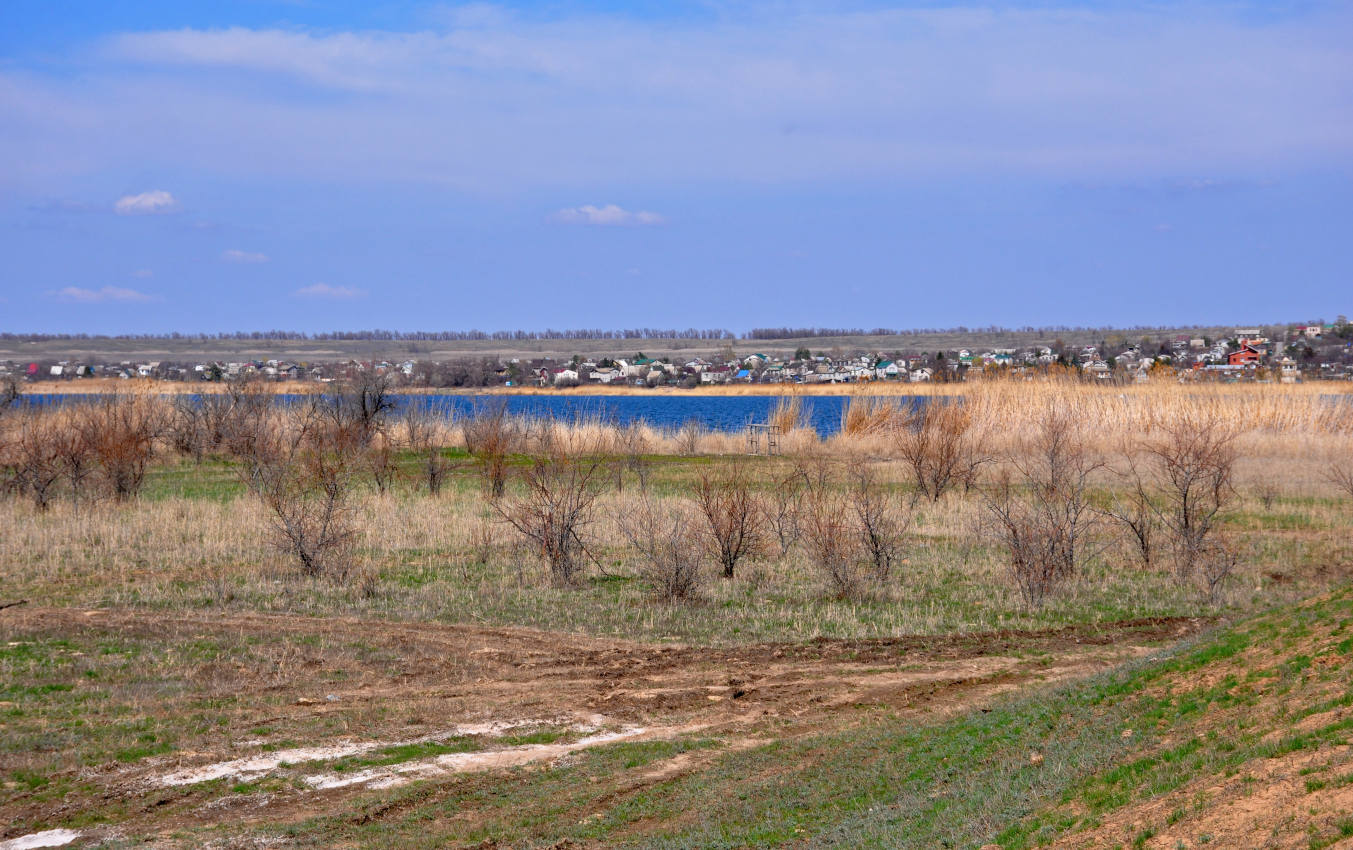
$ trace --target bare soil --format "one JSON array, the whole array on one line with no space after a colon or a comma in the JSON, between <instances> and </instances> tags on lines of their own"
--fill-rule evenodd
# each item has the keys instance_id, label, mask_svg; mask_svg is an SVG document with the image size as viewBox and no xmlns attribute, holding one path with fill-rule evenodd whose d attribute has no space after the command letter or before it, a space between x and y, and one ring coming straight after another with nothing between
<instances>
[{"instance_id":1,"label":"bare soil","mask_svg":"<svg viewBox=\"0 0 1353 850\"><path fill-rule=\"evenodd\" d=\"M175 645L206 639L257 648L251 660L207 662L164 673L185 679L187 690L197 696L230 695L218 722L165 756L78 769L77 789L56 803L12 790L0 797L0 823L67 822L81 813L124 812L115 823L85 828L78 843L109 835L150 838L209 824L281 823L344 810L354 792L467 771L547 764L580 748L612 742L697 735L721 741L719 749L692 751L614 778L614 797L694 769L730 749L860 722L873 713L932 715L977 707L1016 688L1090 674L1190 634L1207 624L1197 619L1157 619L1040 631L1007 631L938 637L819 641L720 648L648 644L521 629L234 613L24 608L5 612L0 631L5 640L104 635ZM212 766L258 758L269 752L268 742L300 742L304 748L336 747L344 753L446 736L468 728L487 730L483 753L444 755L373 772L357 781L329 782L322 766L299 769L276 757L295 782L236 800L219 784L167 781L203 769L203 776L232 776ZM582 730L546 744L508 746L495 738L519 724ZM232 778L253 780L273 772L264 767ZM0 829L0 840L18 837L30 829ZM266 726L266 741L253 732Z\"/></svg>"}]
</instances>

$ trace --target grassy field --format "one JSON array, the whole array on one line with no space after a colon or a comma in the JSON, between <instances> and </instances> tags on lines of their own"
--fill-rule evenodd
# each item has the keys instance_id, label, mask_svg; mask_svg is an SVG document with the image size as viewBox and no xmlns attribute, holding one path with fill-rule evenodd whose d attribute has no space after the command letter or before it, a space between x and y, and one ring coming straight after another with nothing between
<instances>
[{"instance_id":1,"label":"grassy field","mask_svg":"<svg viewBox=\"0 0 1353 850\"><path fill-rule=\"evenodd\" d=\"M1003 847L1331 847L1353 835L1350 744L1353 500L1328 473L1349 458L1347 420L1307 388L1134 390L994 388L965 398L970 436L988 457L972 485L921 498L891 407L862 403L838 438L798 434L783 458L736 456L737 436L610 430L590 422L530 426L502 459L508 482L496 509L482 440L439 430L434 451L447 468L439 495L426 492L427 449L401 424L357 454L343 513L356 535L343 570L305 576L280 540L257 457L219 450L183 457L170 427L157 437L138 491L118 500L97 463L78 489L60 479L44 509L22 485L0 502L0 605L0 637L0 841L64 828L74 847L737 847L754 846ZM820 497L849 515L861 486L906 520L890 570L842 591L806 534L782 550L766 535L725 579L711 554L700 560L696 586L681 599L660 594L634 527L643 510L694 520L670 529L681 552L707 548L696 507L707 480L739 480L767 512L780 482L832 470ZM1227 499L1213 532L1238 558L1214 591L1162 554L1148 566L1108 509L1133 494L1130 467L1150 460L1149 441L1183 422L1232 422L1240 411ZM1084 426L1088 515L1078 566L1035 605L1013 577L1010 545L991 521L1005 480L1018 477L1017 500L1038 495L1032 460L1052 409L1071 410ZM597 461L596 498L581 526L581 575L565 583L513 523L547 454L569 470ZM21 471L32 431L4 418L8 462Z\"/></svg>"}]
</instances>

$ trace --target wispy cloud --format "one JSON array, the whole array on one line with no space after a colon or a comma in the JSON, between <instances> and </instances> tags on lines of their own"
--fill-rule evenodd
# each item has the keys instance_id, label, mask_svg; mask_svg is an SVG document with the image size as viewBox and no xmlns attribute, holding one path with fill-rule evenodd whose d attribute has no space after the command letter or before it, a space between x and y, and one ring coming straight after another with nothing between
<instances>
[{"instance_id":1,"label":"wispy cloud","mask_svg":"<svg viewBox=\"0 0 1353 850\"><path fill-rule=\"evenodd\" d=\"M154 300L150 295L133 289L109 286L104 286L98 289L93 289L70 286L48 293L62 302L89 304L111 302L148 302Z\"/></svg>"},{"instance_id":2,"label":"wispy cloud","mask_svg":"<svg viewBox=\"0 0 1353 850\"><path fill-rule=\"evenodd\" d=\"M148 268L140 268L142 269L137 269L131 272L132 277L140 279L147 279L153 277L154 271Z\"/></svg>"},{"instance_id":3,"label":"wispy cloud","mask_svg":"<svg viewBox=\"0 0 1353 850\"><path fill-rule=\"evenodd\" d=\"M269 257L263 253L251 252L235 249L229 249L222 252L221 259L226 262L241 264L259 264L268 262Z\"/></svg>"},{"instance_id":4,"label":"wispy cloud","mask_svg":"<svg viewBox=\"0 0 1353 850\"><path fill-rule=\"evenodd\" d=\"M360 298L368 295L367 291L356 287L344 286L334 286L324 283L317 283L296 290L293 294L299 297L308 298L338 299L339 300Z\"/></svg>"},{"instance_id":5,"label":"wispy cloud","mask_svg":"<svg viewBox=\"0 0 1353 850\"><path fill-rule=\"evenodd\" d=\"M139 215L162 214L177 212L180 208L179 203L170 192L162 190L153 190L138 194L122 196L114 204L114 211L121 215Z\"/></svg>"},{"instance_id":6,"label":"wispy cloud","mask_svg":"<svg viewBox=\"0 0 1353 850\"><path fill-rule=\"evenodd\" d=\"M589 12L538 15L509 11L447 17L445 29L409 32L228 28L139 32L108 38L92 56L74 57L94 70L75 79L42 71L0 74L0 106L12 131L0 140L0 158L73 174L148 156L166 168L209 169L218 173L407 180L466 187L635 185L635 181L797 181L994 173L1106 178L1322 164L1346 170L1353 126L1345 98L1353 85L1353 46L1346 37L1353 14L1342 4L1314 4L1306 11L1255 20L1229 3L1202 3L1181 14L1168 4L1075 4L1069 2L887 9L825 3L766 4L699 18L655 21ZM73 142L88 125L103 128L98 148ZM259 75L287 84L258 85Z\"/></svg>"},{"instance_id":7,"label":"wispy cloud","mask_svg":"<svg viewBox=\"0 0 1353 850\"><path fill-rule=\"evenodd\" d=\"M611 226L657 225L664 223L665 219L657 213L646 211L629 211L617 205L613 204L599 207L590 205L562 209L553 214L552 218L560 223Z\"/></svg>"}]
</instances>

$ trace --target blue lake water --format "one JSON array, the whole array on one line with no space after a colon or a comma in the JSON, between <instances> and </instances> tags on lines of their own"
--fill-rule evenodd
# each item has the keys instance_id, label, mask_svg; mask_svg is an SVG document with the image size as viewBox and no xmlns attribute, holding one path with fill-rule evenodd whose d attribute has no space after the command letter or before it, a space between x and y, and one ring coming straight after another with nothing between
<instances>
[{"instance_id":1,"label":"blue lake water","mask_svg":"<svg viewBox=\"0 0 1353 850\"><path fill-rule=\"evenodd\" d=\"M397 396L397 406L401 408L410 403L426 404L449 415L466 416L480 406L505 402L509 414L570 420L579 417L593 417L622 425L641 421L659 427L677 427L693 419L710 430L737 431L750 422L765 422L779 400L773 396L647 395L485 395L432 394ZM843 396L803 397L804 419L821 435L830 435L839 430L842 413L849 400ZM96 399L98 395L78 394L30 394L20 397L23 403L36 405L55 404ZM926 403L926 396L893 397L889 400L916 406ZM278 395L277 400L284 403L299 396Z\"/></svg>"}]
</instances>

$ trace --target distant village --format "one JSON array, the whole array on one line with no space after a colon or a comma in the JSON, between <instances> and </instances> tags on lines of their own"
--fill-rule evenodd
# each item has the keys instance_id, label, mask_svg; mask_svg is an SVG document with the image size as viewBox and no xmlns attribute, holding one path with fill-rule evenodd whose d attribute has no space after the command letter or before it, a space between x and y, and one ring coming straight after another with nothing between
<instances>
[{"instance_id":1,"label":"distant village","mask_svg":"<svg viewBox=\"0 0 1353 850\"><path fill-rule=\"evenodd\" d=\"M591 385L688 388L730 384L785 384L960 381L991 373L1015 376L1057 370L1107 382L1201 381L1294 383L1321 380L1353 380L1353 326L1341 315L1335 322L1292 326L1236 328L1225 338L1182 335L1128 339L1121 333L1108 334L1099 344L1074 346L1057 343L1020 348L960 349L945 351L844 351L829 339L817 340L826 350L774 351L734 354L731 345L719 356L684 358L643 355L592 358L576 355L566 360L470 356L446 360L295 362L276 359L192 362L146 361L95 362L91 360L0 361L0 379L36 383L56 383L98 378L130 379L137 378L187 382L264 381L333 382L371 371L392 375L402 385L437 388L478 387L574 387Z\"/></svg>"}]
</instances>

